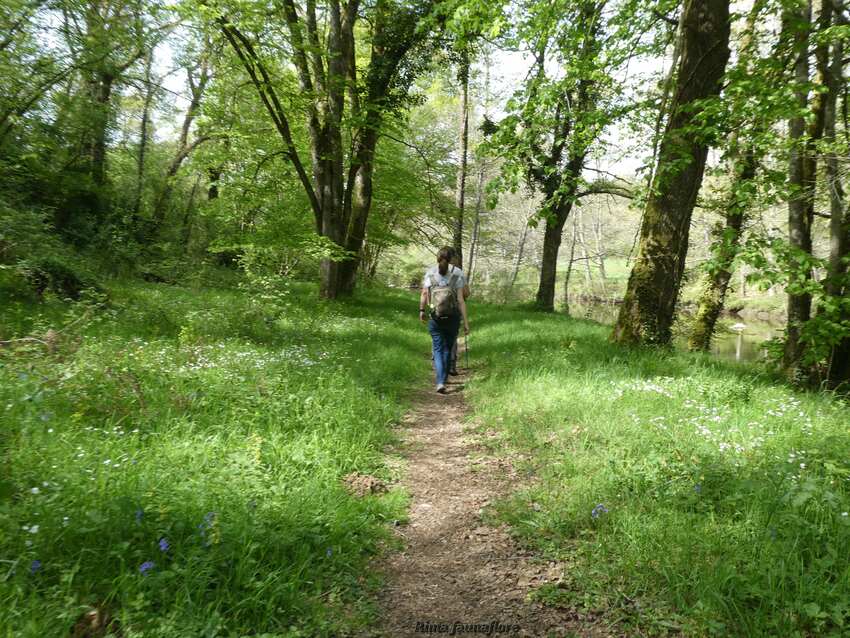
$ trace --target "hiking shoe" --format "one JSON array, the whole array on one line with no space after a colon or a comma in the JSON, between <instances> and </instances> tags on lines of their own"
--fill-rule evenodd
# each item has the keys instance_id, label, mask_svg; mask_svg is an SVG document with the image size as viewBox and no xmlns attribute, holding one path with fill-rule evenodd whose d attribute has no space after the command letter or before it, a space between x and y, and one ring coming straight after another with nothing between
<instances>
[{"instance_id":1,"label":"hiking shoe","mask_svg":"<svg viewBox=\"0 0 850 638\"><path fill-rule=\"evenodd\" d=\"M456 368L453 368L447 373L451 376L458 376L459 374Z\"/></svg>"},{"instance_id":2,"label":"hiking shoe","mask_svg":"<svg viewBox=\"0 0 850 638\"><path fill-rule=\"evenodd\" d=\"M446 389L445 385L441 384L438 384L436 388L436 392L441 394L445 394L447 390Z\"/></svg>"}]
</instances>

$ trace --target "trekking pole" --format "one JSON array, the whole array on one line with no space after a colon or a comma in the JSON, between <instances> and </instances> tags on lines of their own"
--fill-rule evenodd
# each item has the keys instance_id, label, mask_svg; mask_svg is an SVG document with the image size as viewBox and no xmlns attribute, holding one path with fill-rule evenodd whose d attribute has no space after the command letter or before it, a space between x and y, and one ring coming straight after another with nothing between
<instances>
[{"instance_id":1,"label":"trekking pole","mask_svg":"<svg viewBox=\"0 0 850 638\"><path fill-rule=\"evenodd\" d=\"M468 344L469 334L465 334L465 351L466 365L467 371L469 368L469 351Z\"/></svg>"}]
</instances>

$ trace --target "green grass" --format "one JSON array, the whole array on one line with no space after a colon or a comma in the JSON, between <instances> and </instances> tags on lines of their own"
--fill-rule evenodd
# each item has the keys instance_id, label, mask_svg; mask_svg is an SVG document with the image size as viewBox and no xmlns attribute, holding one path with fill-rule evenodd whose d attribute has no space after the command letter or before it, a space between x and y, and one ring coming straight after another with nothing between
<instances>
[{"instance_id":1,"label":"green grass","mask_svg":"<svg viewBox=\"0 0 850 638\"><path fill-rule=\"evenodd\" d=\"M355 471L388 477L381 450L392 438L390 427L404 410L403 394L430 372L424 362L428 340L415 319L415 299L383 290L340 304L318 303L313 286L296 286L288 296L271 298L235 289L188 289L164 285L112 282L107 306L62 334L54 353L46 354L42 346L0 350L0 637L65 637L76 620L92 606L107 610L119 621L124 636L339 636L369 622L374 581L366 576L365 564L389 536L387 522L404 516L406 498L399 492L357 500L344 490L340 477ZM54 301L43 304L9 303L0 307L0 340L59 327L84 311L84 304L68 305Z\"/></svg>"},{"instance_id":2,"label":"green grass","mask_svg":"<svg viewBox=\"0 0 850 638\"><path fill-rule=\"evenodd\" d=\"M713 358L682 353L624 349L607 342L609 329L594 323L506 307L478 307L471 341L477 374L468 392L477 425L499 431L502 453L515 453L528 479L524 488L498 505L490 515L508 522L517 536L545 556L566 561L563 583L537 591L539 599L597 614L626 633L741 636L837 636L850 634L850 462L850 408L837 399L822 395L796 393L758 367L727 364Z\"/></svg>"},{"instance_id":3,"label":"green grass","mask_svg":"<svg viewBox=\"0 0 850 638\"><path fill-rule=\"evenodd\" d=\"M38 344L0 349L0 637L65 636L76 620L91 607L106 609L119 620L124 636L344 636L373 621L375 580L365 575L367 562L390 537L387 522L404 517L406 498L401 492L358 500L345 493L340 478L353 471L390 477L383 453L410 387L427 381L427 336L416 321L412 294L365 290L348 303L319 303L311 286L295 286L287 296L269 290L203 289L115 281L106 285L110 301L61 334L51 354ZM848 406L832 396L796 394L760 368L727 364L707 356L623 349L607 342L608 329L591 322L472 302L472 358L477 374L467 390L476 424L501 431L502 453L520 452L528 483L490 512L542 555L566 562L564 582L537 591L538 599L583 610L628 634L836 636L850 633L850 447ZM90 301L71 305L57 302L4 304L0 310L0 340L66 325L93 306Z\"/></svg>"}]
</instances>

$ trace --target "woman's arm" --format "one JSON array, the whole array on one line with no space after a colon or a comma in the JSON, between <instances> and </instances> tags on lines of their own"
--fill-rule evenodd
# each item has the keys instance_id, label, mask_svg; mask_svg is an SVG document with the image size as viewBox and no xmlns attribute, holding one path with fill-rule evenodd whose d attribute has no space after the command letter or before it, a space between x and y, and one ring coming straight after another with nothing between
<instances>
[{"instance_id":1,"label":"woman's arm","mask_svg":"<svg viewBox=\"0 0 850 638\"><path fill-rule=\"evenodd\" d=\"M423 287L421 291L419 305L419 315L420 321L425 322L428 315L429 297L429 291L427 287Z\"/></svg>"},{"instance_id":2,"label":"woman's arm","mask_svg":"<svg viewBox=\"0 0 850 638\"><path fill-rule=\"evenodd\" d=\"M458 302L463 320L465 334L469 334L470 329L469 326L469 322L467 314L467 307L463 293L458 296Z\"/></svg>"}]
</instances>

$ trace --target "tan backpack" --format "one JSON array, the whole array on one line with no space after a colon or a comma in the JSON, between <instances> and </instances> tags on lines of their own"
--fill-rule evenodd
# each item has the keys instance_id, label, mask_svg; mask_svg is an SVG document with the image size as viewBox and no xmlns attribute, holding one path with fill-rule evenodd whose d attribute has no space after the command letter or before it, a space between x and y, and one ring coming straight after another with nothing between
<instances>
[{"instance_id":1,"label":"tan backpack","mask_svg":"<svg viewBox=\"0 0 850 638\"><path fill-rule=\"evenodd\" d=\"M457 315L459 311L459 307L457 291L453 284L457 275L457 269L452 265L452 270L449 276L447 285L432 285L429 289L431 312L432 316L437 319L443 319Z\"/></svg>"}]
</instances>

